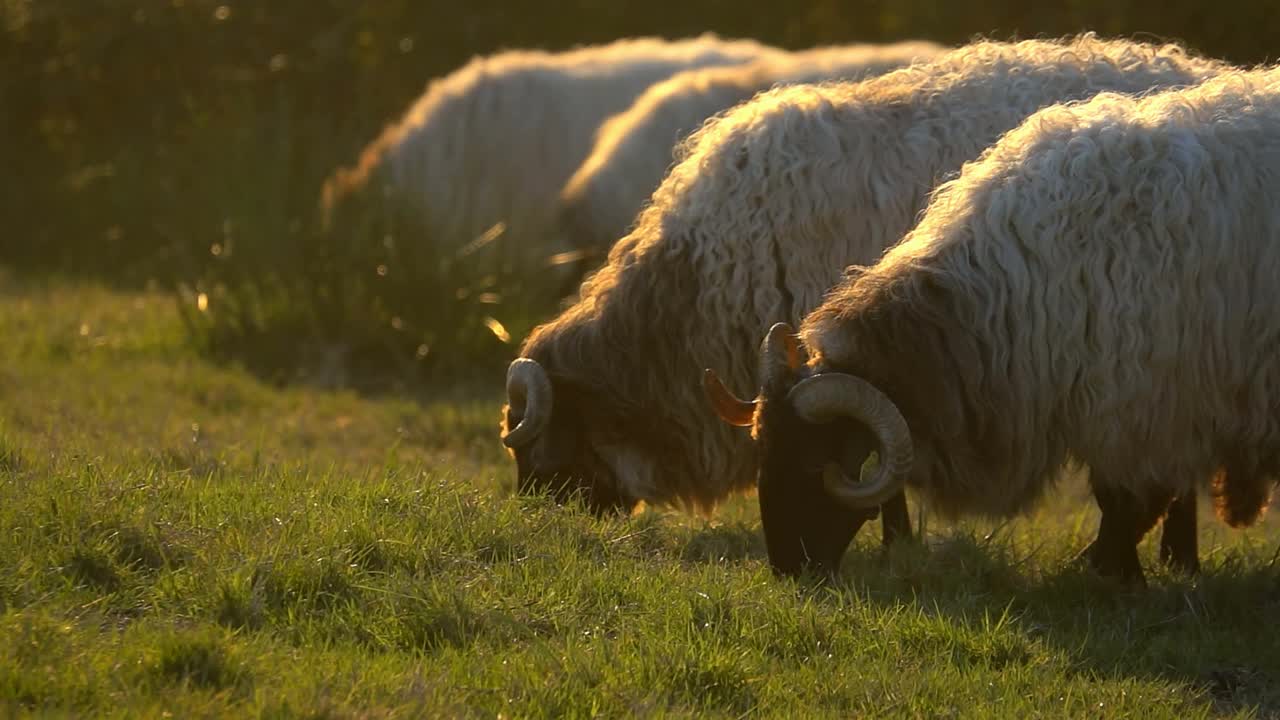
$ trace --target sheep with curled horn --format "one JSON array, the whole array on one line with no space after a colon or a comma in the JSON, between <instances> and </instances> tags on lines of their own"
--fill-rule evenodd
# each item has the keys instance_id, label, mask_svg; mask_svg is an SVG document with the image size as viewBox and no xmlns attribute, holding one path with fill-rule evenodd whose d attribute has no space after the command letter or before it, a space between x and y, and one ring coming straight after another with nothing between
<instances>
[{"instance_id":1,"label":"sheep with curled horn","mask_svg":"<svg viewBox=\"0 0 1280 720\"><path fill-rule=\"evenodd\" d=\"M643 37L560 52L518 50L473 59L460 69L432 83L400 119L365 148L354 167L337 170L326 182L321 199L322 218L330 233L365 233L380 241L386 228L361 227L380 220L389 204L404 217L396 227L409 226L443 250L453 252L482 237L501 237L505 258L531 269L562 249L552 229L557 192L586 156L598 128L606 119L623 110L650 85L687 69L745 63L785 52L750 41L729 41L710 35L674 41Z\"/></svg>"},{"instance_id":2,"label":"sheep with curled horn","mask_svg":"<svg viewBox=\"0 0 1280 720\"><path fill-rule=\"evenodd\" d=\"M589 259L603 256L611 243L623 235L672 164L672 151L679 141L714 116L775 86L839 80L854 81L876 76L913 62L933 60L946 49L930 42L912 41L881 45L867 44L823 47L790 54L770 56L748 64L687 70L647 88L626 111L612 117L601 126L590 154L566 184L560 195L559 224L569 244ZM587 268L584 262L577 275Z\"/></svg>"},{"instance_id":3,"label":"sheep with curled horn","mask_svg":"<svg viewBox=\"0 0 1280 720\"><path fill-rule=\"evenodd\" d=\"M858 434L845 421L853 405L862 416L875 412L867 407L874 394L854 378L843 377L796 387L809 371L804 368L806 358L790 324L778 323L771 328L761 348L759 396L750 402L735 397L707 370L707 396L716 413L729 424L752 426L760 457L758 494L768 556L775 571L783 575L834 574L849 543L864 523L875 517L877 502L883 515L886 545L911 533L902 493L892 488L893 466L881 463L871 481L861 485L848 479L856 474L860 481L862 466L872 448L882 452L886 462L910 465L910 453L886 434L898 421L890 412L867 424L873 432ZM1177 494L1155 498L1154 505L1166 508L1160 551L1161 560L1177 570L1191 574L1199 571L1195 491L1190 489ZM1095 567L1109 558L1119 516L1111 514L1105 531L1080 555ZM1255 518L1261 507L1257 498L1236 497L1232 507L1251 508ZM1214 477L1219 507L1228 506L1230 493L1222 491L1223 471ZM1134 538L1141 539L1158 518L1156 514L1147 524L1128 528ZM1094 486L1100 507L1110 507L1107 486ZM801 483L793 481L797 462L811 471ZM825 456L818 448L832 449Z\"/></svg>"},{"instance_id":4,"label":"sheep with curled horn","mask_svg":"<svg viewBox=\"0 0 1280 720\"><path fill-rule=\"evenodd\" d=\"M797 322L835 285L847 264L872 262L908 230L936 178L953 172L1034 111L1057 101L1084 98L1108 89L1135 91L1196 83L1221 71L1223 64L1188 56L1181 48L1083 37L1063 41L981 42L863 82L786 87L767 92L707 123L683 144L681 157L629 234L612 248L608 263L584 283L582 297L556 319L533 330L509 376L503 439L515 459L520 486L583 495L594 509L632 508L639 501L709 511L732 492L756 486L757 453L748 436L722 423L707 409L699 380L704 368L717 368L733 387L756 383L758 339L778 320Z\"/></svg>"},{"instance_id":5,"label":"sheep with curled horn","mask_svg":"<svg viewBox=\"0 0 1280 720\"><path fill-rule=\"evenodd\" d=\"M1229 72L1195 87L1139 98L1110 93L1037 112L937 190L917 227L873 266L857 270L805 319L800 334L809 359L765 373L756 431L762 454L760 496L771 562L784 571L797 567L801 553L820 562L836 562L850 536L847 520L822 514L834 503L864 514L906 485L920 491L947 515L1008 516L1030 508L1072 461L1088 467L1103 520L1088 557L1099 572L1135 584L1144 580L1135 546L1173 498L1213 479L1220 517L1236 526L1253 522L1265 507L1280 474L1280 354L1280 213L1271 198L1280 177L1280 69ZM854 472L875 448L880 466L865 483ZM789 328L778 326L770 337L790 337Z\"/></svg>"}]
</instances>

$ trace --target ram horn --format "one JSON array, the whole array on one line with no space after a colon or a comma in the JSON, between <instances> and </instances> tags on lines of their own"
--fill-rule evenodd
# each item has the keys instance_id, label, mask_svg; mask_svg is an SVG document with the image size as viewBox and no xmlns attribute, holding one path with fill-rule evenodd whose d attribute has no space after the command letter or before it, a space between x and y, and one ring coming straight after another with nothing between
<instances>
[{"instance_id":1,"label":"ram horn","mask_svg":"<svg viewBox=\"0 0 1280 720\"><path fill-rule=\"evenodd\" d=\"M770 387L787 375L797 370L801 363L799 347L793 328L788 323L778 322L770 328L760 347L760 365L759 370L762 387Z\"/></svg>"},{"instance_id":2,"label":"ram horn","mask_svg":"<svg viewBox=\"0 0 1280 720\"><path fill-rule=\"evenodd\" d=\"M837 463L827 463L823 473L824 485L832 495L851 507L865 508L878 506L901 490L913 460L912 441L907 423L894 403L882 392L866 380L844 373L827 373L813 376L798 383L789 393L788 399L798 416L807 422L821 424L841 418L848 418L866 425L875 436L880 446L878 469L870 481L862 484L859 477L850 478Z\"/></svg>"},{"instance_id":3,"label":"ram horn","mask_svg":"<svg viewBox=\"0 0 1280 720\"><path fill-rule=\"evenodd\" d=\"M506 385L509 405L522 419L502 439L503 444L514 449L526 445L542 433L550 422L553 404L553 393L549 377L540 364L530 358L520 358L513 361L508 369Z\"/></svg>"},{"instance_id":4,"label":"ram horn","mask_svg":"<svg viewBox=\"0 0 1280 720\"><path fill-rule=\"evenodd\" d=\"M743 400L739 398L728 389L713 370L709 368L704 371L703 378L703 388L706 396L716 415L728 424L739 427L748 427L753 424L756 407L756 402Z\"/></svg>"}]
</instances>

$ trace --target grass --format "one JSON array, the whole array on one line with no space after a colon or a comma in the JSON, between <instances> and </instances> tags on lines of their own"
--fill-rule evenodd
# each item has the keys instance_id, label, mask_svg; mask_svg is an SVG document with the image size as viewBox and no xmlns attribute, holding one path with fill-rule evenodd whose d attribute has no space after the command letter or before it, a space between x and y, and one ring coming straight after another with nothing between
<instances>
[{"instance_id":1,"label":"grass","mask_svg":"<svg viewBox=\"0 0 1280 720\"><path fill-rule=\"evenodd\" d=\"M881 556L871 527L852 550L839 586L777 582L768 571L752 498L735 498L711 521L655 511L611 521L506 492L513 472L495 438L503 370L521 335L555 305L535 284L550 273L507 268L500 240L464 252L372 224L362 232L319 234L313 224L320 183L436 77L477 53L502 47L561 46L634 34L686 35L707 29L789 45L921 37L959 43L975 32L1055 35L1084 28L1185 38L1199 49L1240 61L1261 60L1272 50L1276 16L1265 3L1239 2L1218 13L1239 22L1206 24L1196 3L1151 8L1088 0L1062 12L1007 2L940 12L936 3L871 2L860 10L824 0L725 14L723 4L579 8L568 14L493 2L446 14L436 4L190 0L142 8L126 0L99 3L0 3L4 135L12 140L0 193L9 227L0 260L25 280L0 272L0 716L232 717L951 716L1280 717L1280 645L1266 623L1280 605L1276 520L1242 533L1204 522L1205 573L1194 581L1153 571L1150 590L1125 594L1070 564L1097 524L1095 510L1073 486L1032 517L1005 524L928 525L928 542Z\"/></svg>"},{"instance_id":2,"label":"grass","mask_svg":"<svg viewBox=\"0 0 1280 720\"><path fill-rule=\"evenodd\" d=\"M158 294L123 294L80 284L17 281L0 276L0 660L0 715L136 717L473 717L702 716L1095 717L1280 717L1280 646L1271 621L1280 609L1276 520L1239 533L1207 520L1202 530L1206 572L1193 581L1159 571L1150 542L1144 548L1151 589L1124 593L1069 563L1095 528L1096 512L1070 487L1035 516L1000 525L928 523L929 541L881 556L871 528L851 551L841 585L824 587L776 581L769 572L751 498L735 499L713 521L654 511L612 521L504 491L512 472L495 438L500 381L388 399L300 386L275 388L244 369L211 364L188 346L173 298Z\"/></svg>"}]
</instances>

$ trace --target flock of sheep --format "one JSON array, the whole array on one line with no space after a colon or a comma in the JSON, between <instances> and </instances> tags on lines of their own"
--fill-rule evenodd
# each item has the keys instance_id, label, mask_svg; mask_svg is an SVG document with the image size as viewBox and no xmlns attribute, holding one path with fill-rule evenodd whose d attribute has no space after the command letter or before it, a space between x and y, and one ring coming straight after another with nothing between
<instances>
[{"instance_id":1,"label":"flock of sheep","mask_svg":"<svg viewBox=\"0 0 1280 720\"><path fill-rule=\"evenodd\" d=\"M778 573L834 572L862 523L882 513L885 543L912 535L903 490L909 486L945 515L1007 516L1028 510L1070 468L1085 467L1102 516L1097 538L1084 555L1101 574L1142 583L1136 544L1164 517L1163 557L1184 571L1197 569L1195 490L1210 486L1221 519L1248 526L1264 511L1280 472L1280 208L1269 192L1280 185L1280 68L1239 68L1171 46L1085 36L1057 40L980 41L954 49L923 43L834 47L795 53L707 36L683 41L633 40L557 54L518 51L478 60L432 85L407 115L326 186L325 207L334 218L351 198L373 194L412 214L434 241L465 243L497 226L526 263L555 254L579 260L578 273L608 252L563 313L532 331L509 370L501 439L515 459L520 488L582 498L595 512L627 512L642 502L708 512L733 492L757 488L770 563Z\"/></svg>"}]
</instances>

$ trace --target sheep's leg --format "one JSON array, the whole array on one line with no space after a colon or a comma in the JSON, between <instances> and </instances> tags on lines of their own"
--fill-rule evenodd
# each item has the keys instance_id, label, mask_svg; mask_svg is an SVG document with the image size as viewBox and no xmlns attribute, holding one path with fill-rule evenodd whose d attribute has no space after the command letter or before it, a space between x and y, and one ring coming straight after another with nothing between
<instances>
[{"instance_id":1,"label":"sheep's leg","mask_svg":"<svg viewBox=\"0 0 1280 720\"><path fill-rule=\"evenodd\" d=\"M887 547L895 543L910 539L912 535L911 523L904 493L900 492L883 504L880 509L883 535L883 545Z\"/></svg>"},{"instance_id":2,"label":"sheep's leg","mask_svg":"<svg viewBox=\"0 0 1280 720\"><path fill-rule=\"evenodd\" d=\"M1082 555L1088 558L1092 568L1102 576L1115 578L1126 584L1145 586L1145 579L1137 553L1137 545L1159 520L1170 502L1167 495L1153 501L1149 498L1141 498L1124 489L1112 487L1105 483L1093 482L1093 491L1102 515L1097 537Z\"/></svg>"},{"instance_id":3,"label":"sheep's leg","mask_svg":"<svg viewBox=\"0 0 1280 720\"><path fill-rule=\"evenodd\" d=\"M1176 497L1170 505L1163 523L1160 555L1161 561L1174 570L1188 574L1194 574L1199 572L1198 551L1197 498L1194 490L1189 490Z\"/></svg>"}]
</instances>

